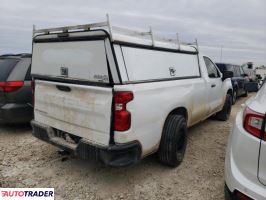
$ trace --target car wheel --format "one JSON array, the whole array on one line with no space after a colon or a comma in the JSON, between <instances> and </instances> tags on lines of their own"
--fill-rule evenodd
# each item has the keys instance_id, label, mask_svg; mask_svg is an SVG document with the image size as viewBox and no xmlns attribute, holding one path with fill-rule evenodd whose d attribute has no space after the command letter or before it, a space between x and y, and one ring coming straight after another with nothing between
<instances>
[{"instance_id":1,"label":"car wheel","mask_svg":"<svg viewBox=\"0 0 266 200\"><path fill-rule=\"evenodd\" d=\"M227 94L225 102L222 110L215 115L216 119L223 121L225 121L229 119L231 113L232 103L232 98L230 94Z\"/></svg>"},{"instance_id":2,"label":"car wheel","mask_svg":"<svg viewBox=\"0 0 266 200\"><path fill-rule=\"evenodd\" d=\"M237 89L235 89L233 91L232 100L232 104L233 106L236 102L237 98Z\"/></svg>"},{"instance_id":3,"label":"car wheel","mask_svg":"<svg viewBox=\"0 0 266 200\"><path fill-rule=\"evenodd\" d=\"M169 166L174 167L178 166L183 160L186 148L187 142L187 126L186 119L181 115L169 115L165 123L163 130L158 154L159 160L162 163Z\"/></svg>"}]
</instances>

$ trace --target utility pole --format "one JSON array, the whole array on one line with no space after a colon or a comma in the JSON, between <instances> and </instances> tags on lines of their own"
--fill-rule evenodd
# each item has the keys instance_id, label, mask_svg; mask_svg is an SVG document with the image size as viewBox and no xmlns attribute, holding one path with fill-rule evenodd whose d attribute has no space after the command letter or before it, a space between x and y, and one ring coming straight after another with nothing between
<instances>
[{"instance_id":1,"label":"utility pole","mask_svg":"<svg viewBox=\"0 0 266 200\"><path fill-rule=\"evenodd\" d=\"M220 60L220 62L222 62L222 58L223 54L222 55L223 45L221 45Z\"/></svg>"}]
</instances>

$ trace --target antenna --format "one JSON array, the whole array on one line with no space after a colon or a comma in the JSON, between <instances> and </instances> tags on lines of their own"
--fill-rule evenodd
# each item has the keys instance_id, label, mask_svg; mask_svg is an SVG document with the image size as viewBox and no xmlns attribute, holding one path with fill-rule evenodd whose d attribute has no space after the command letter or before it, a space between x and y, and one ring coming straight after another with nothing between
<instances>
[{"instance_id":1,"label":"antenna","mask_svg":"<svg viewBox=\"0 0 266 200\"><path fill-rule=\"evenodd\" d=\"M220 62L222 62L222 58L223 54L222 55L223 45L221 45L220 60Z\"/></svg>"},{"instance_id":2,"label":"antenna","mask_svg":"<svg viewBox=\"0 0 266 200\"><path fill-rule=\"evenodd\" d=\"M156 46L155 45L154 37L151 25L150 27L150 31L149 32L151 36L152 42L152 46Z\"/></svg>"},{"instance_id":3,"label":"antenna","mask_svg":"<svg viewBox=\"0 0 266 200\"><path fill-rule=\"evenodd\" d=\"M180 34L176 33L177 42L178 48L179 51L180 49L180 44L179 35Z\"/></svg>"},{"instance_id":4,"label":"antenna","mask_svg":"<svg viewBox=\"0 0 266 200\"><path fill-rule=\"evenodd\" d=\"M198 52L199 52L199 47L197 37L195 40L196 47Z\"/></svg>"}]
</instances>

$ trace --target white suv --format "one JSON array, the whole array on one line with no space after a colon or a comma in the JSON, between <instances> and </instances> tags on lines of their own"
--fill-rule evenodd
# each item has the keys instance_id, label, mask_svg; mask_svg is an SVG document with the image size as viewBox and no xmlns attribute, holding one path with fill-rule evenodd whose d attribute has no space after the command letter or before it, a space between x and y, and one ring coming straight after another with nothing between
<instances>
[{"instance_id":1,"label":"white suv","mask_svg":"<svg viewBox=\"0 0 266 200\"><path fill-rule=\"evenodd\" d=\"M266 110L266 86L265 81L263 85L256 96L248 100L237 115L233 130L229 138L225 162L225 183L226 181L225 191L227 199L257 199L259 200L266 199L266 130L265 126L266 116L265 114Z\"/></svg>"}]
</instances>

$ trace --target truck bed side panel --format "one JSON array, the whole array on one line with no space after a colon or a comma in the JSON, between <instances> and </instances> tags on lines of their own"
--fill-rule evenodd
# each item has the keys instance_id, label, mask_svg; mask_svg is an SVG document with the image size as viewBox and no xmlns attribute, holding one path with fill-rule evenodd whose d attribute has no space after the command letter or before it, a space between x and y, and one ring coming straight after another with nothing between
<instances>
[{"instance_id":1,"label":"truck bed side panel","mask_svg":"<svg viewBox=\"0 0 266 200\"><path fill-rule=\"evenodd\" d=\"M122 132L116 131L114 135L115 137L115 142L120 143L125 143L136 140L141 142L142 148L142 156L145 156L157 150L159 146L162 132L165 121L170 112L179 107L184 107L188 112L188 127L195 123L204 119L207 115L206 102L207 98L205 86L205 82L203 78L197 78L193 79L190 79L167 81L156 82L115 86L115 91L133 91L135 99L127 104L127 108L131 113L131 127L128 131Z\"/></svg>"}]
</instances>

